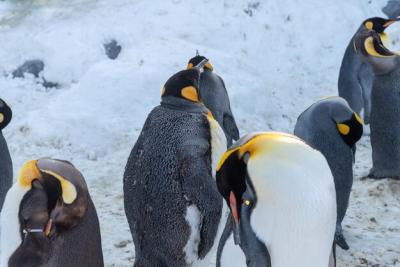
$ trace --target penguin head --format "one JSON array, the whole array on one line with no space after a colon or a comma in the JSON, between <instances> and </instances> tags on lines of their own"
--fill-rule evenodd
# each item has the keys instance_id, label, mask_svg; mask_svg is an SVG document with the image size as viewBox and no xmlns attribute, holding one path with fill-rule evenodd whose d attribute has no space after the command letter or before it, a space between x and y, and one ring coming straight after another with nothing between
<instances>
[{"instance_id":1,"label":"penguin head","mask_svg":"<svg viewBox=\"0 0 400 267\"><path fill-rule=\"evenodd\" d=\"M386 74L390 72L398 66L399 62L399 55L391 51L385 47L383 43L380 34L372 30L365 30L365 29L358 32L355 36L353 42L355 51L362 56L363 59L371 65L376 75L382 75Z\"/></svg>"},{"instance_id":2,"label":"penguin head","mask_svg":"<svg viewBox=\"0 0 400 267\"><path fill-rule=\"evenodd\" d=\"M270 257L267 246L265 236L266 231L252 227L254 220L263 214L263 208L266 203L273 201L275 195L280 193L282 187L285 187L288 182L286 178L294 175L290 170L297 170L299 158L306 160L310 153L314 156L309 159L309 164L315 164L319 160L324 159L320 153L314 150L297 137L288 134L273 132L260 132L245 136L240 139L222 156L217 168L216 179L218 189L229 207L234 223L234 235L235 243L240 245L248 260L258 263L253 266L270 266ZM325 160L326 169L329 169ZM318 160L314 157L317 153Z\"/></svg>"},{"instance_id":3,"label":"penguin head","mask_svg":"<svg viewBox=\"0 0 400 267\"><path fill-rule=\"evenodd\" d=\"M362 25L368 30L372 30L380 34L383 34L387 27L399 20L400 20L400 18L392 19L388 19L377 17L373 17L364 21Z\"/></svg>"},{"instance_id":4,"label":"penguin head","mask_svg":"<svg viewBox=\"0 0 400 267\"><path fill-rule=\"evenodd\" d=\"M1 222L2 237L1 235L2 264L13 263L17 266L24 259L28 259L27 263L32 263L32 266L38 266L42 264L48 252L50 241L61 235L67 234L69 230L77 226L86 213L88 200L88 190L82 174L70 162L46 158L26 162L21 170L17 181L8 192L3 207Z\"/></svg>"},{"instance_id":5,"label":"penguin head","mask_svg":"<svg viewBox=\"0 0 400 267\"><path fill-rule=\"evenodd\" d=\"M8 106L6 102L1 99L0 100L0 131L6 127L10 122L12 117L12 111L10 107Z\"/></svg>"},{"instance_id":6,"label":"penguin head","mask_svg":"<svg viewBox=\"0 0 400 267\"><path fill-rule=\"evenodd\" d=\"M199 91L200 70L196 68L191 68L193 69L184 70L177 73L168 79L164 86L162 93L162 97L170 96L184 99L193 102L200 102Z\"/></svg>"},{"instance_id":7,"label":"penguin head","mask_svg":"<svg viewBox=\"0 0 400 267\"><path fill-rule=\"evenodd\" d=\"M363 132L363 121L360 117L356 112L353 112L350 118L346 119L340 119L336 120L336 125L339 133L343 140L348 146L352 148L359 140L362 136Z\"/></svg>"},{"instance_id":8,"label":"penguin head","mask_svg":"<svg viewBox=\"0 0 400 267\"><path fill-rule=\"evenodd\" d=\"M199 64L204 60L207 60L207 64L206 62L204 66L204 70L206 70L213 71L213 67L211 63L210 63L206 57L198 55L196 55L196 56L190 59L187 66L187 69L191 69L198 65Z\"/></svg>"}]
</instances>

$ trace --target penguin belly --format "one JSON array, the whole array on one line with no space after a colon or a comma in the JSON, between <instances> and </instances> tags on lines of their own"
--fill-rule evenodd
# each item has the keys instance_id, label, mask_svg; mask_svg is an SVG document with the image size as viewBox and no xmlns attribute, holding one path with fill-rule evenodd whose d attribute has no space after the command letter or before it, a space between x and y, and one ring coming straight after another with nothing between
<instances>
[{"instance_id":1,"label":"penguin belly","mask_svg":"<svg viewBox=\"0 0 400 267\"><path fill-rule=\"evenodd\" d=\"M222 199L215 184L215 170L217 154L222 154L226 149L226 138L222 130L218 138L225 142L225 147L218 148L214 143L218 143L213 135L212 126L203 112L189 112L158 106L151 112L136 143L128 160L124 176L124 187L125 209L135 246L136 255L135 266L201 266L200 264L209 264L208 260L218 242L217 234L221 225Z\"/></svg>"},{"instance_id":2,"label":"penguin belly","mask_svg":"<svg viewBox=\"0 0 400 267\"><path fill-rule=\"evenodd\" d=\"M0 209L2 208L5 198L6 195L8 191L12 185L13 170L12 169L12 162L10 154L7 145L7 143L0 130Z\"/></svg>"},{"instance_id":3,"label":"penguin belly","mask_svg":"<svg viewBox=\"0 0 400 267\"><path fill-rule=\"evenodd\" d=\"M293 162L284 165L280 159L261 157L248 162L248 172L251 177L266 177L264 186L258 187L261 183L255 182L253 178L253 184L257 184L258 196L259 200L251 218L251 225L258 238L262 240L267 247L271 257L271 267L286 267L290 266L303 267L319 267L328 266L330 253L333 241L333 234L335 230L336 210L335 192L332 175L326 162L321 162L322 156L315 160L315 169L306 171L303 166ZM268 166L262 169L257 166Z\"/></svg>"},{"instance_id":4,"label":"penguin belly","mask_svg":"<svg viewBox=\"0 0 400 267\"><path fill-rule=\"evenodd\" d=\"M399 68L386 75L376 75L372 92L371 123L370 127L371 131L371 139L373 166L370 172L369 176L375 178L400 178L400 78L400 68Z\"/></svg>"}]
</instances>

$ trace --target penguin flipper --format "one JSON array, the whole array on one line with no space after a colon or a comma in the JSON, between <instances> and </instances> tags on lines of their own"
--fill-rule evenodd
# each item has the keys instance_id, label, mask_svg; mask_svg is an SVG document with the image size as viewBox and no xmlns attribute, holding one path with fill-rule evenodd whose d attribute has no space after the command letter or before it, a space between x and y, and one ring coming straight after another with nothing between
<instances>
[{"instance_id":1,"label":"penguin flipper","mask_svg":"<svg viewBox=\"0 0 400 267\"><path fill-rule=\"evenodd\" d=\"M333 242L332 249L329 261L329 267L336 267L336 244L337 243Z\"/></svg>"},{"instance_id":2,"label":"penguin flipper","mask_svg":"<svg viewBox=\"0 0 400 267\"><path fill-rule=\"evenodd\" d=\"M215 241L215 240L222 211L222 198L217 189L215 181L211 174L211 167L208 156L210 152L210 146L205 138L200 140L198 138L195 140L190 140L191 144L182 145L183 149L178 149L178 155L180 164L180 175L182 178L182 187L185 197L190 204L194 204L198 209L201 215L200 230L199 228L200 238L198 248L198 255L202 260L210 251Z\"/></svg>"},{"instance_id":3,"label":"penguin flipper","mask_svg":"<svg viewBox=\"0 0 400 267\"><path fill-rule=\"evenodd\" d=\"M238 140L240 136L239 135L239 131L234 118L233 119L233 115L229 114L225 114L223 118L223 128L226 129L226 130L230 137L234 140Z\"/></svg>"},{"instance_id":4,"label":"penguin flipper","mask_svg":"<svg viewBox=\"0 0 400 267\"><path fill-rule=\"evenodd\" d=\"M221 263L222 253L227 240L228 240L232 232L233 228L233 223L232 216L233 215L229 214L222 234L218 245L216 260L216 267L221 267Z\"/></svg>"}]
</instances>

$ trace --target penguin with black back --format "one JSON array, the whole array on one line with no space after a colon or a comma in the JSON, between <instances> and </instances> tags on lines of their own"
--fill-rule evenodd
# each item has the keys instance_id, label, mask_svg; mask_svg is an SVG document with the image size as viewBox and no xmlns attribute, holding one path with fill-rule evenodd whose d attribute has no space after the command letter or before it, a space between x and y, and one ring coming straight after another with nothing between
<instances>
[{"instance_id":1,"label":"penguin with black back","mask_svg":"<svg viewBox=\"0 0 400 267\"><path fill-rule=\"evenodd\" d=\"M5 139L2 132L5 127L9 124L12 118L12 111L11 109L4 100L0 99L0 208L2 207L6 195L8 191L12 184L13 174L13 170L12 161L8 147Z\"/></svg>"},{"instance_id":2,"label":"penguin with black back","mask_svg":"<svg viewBox=\"0 0 400 267\"><path fill-rule=\"evenodd\" d=\"M141 133L129 156L123 179L125 210L135 246L135 266L208 266L213 261L219 238L228 215L227 208L223 211L223 203L215 182L215 170L219 159L227 148L227 139L222 129L211 113L201 101L199 90L201 67L196 66L177 73L170 77L163 88L161 104L153 109L148 116Z\"/></svg>"},{"instance_id":3,"label":"penguin with black back","mask_svg":"<svg viewBox=\"0 0 400 267\"><path fill-rule=\"evenodd\" d=\"M359 115L352 110L345 99L338 97L329 97L313 104L298 117L294 130L294 134L305 141L309 145L315 149L319 150L326 158L332 172L334 179L336 192L337 206L337 212L335 242L342 248L347 250L349 247L342 233L342 224L348 205L353 182L353 171L354 157L353 153L355 150L356 142L361 138L363 131L363 122Z\"/></svg>"},{"instance_id":4,"label":"penguin with black back","mask_svg":"<svg viewBox=\"0 0 400 267\"><path fill-rule=\"evenodd\" d=\"M204 66L204 71L201 72L200 79L200 86L199 91L200 97L205 106L211 111L213 116L223 129L227 138L228 146L232 145L232 141L239 139L239 131L231 109L229 97L224 81L219 75L215 73L214 68L210 61L208 59ZM194 67L204 60L206 60L206 57L198 55L189 60L187 68L189 69Z\"/></svg>"},{"instance_id":5,"label":"penguin with black back","mask_svg":"<svg viewBox=\"0 0 400 267\"><path fill-rule=\"evenodd\" d=\"M347 47L343 58L340 70L338 82L338 92L340 96L346 99L352 109L360 115L363 110L363 118L365 123L369 125L371 108L371 92L374 75L371 66L363 61L361 56L354 50L354 38L360 31L373 30L377 32L385 42L389 42L388 35L383 31L397 20L398 19L388 19L377 17L371 17L373 18L366 19L360 26L355 34L352 38Z\"/></svg>"},{"instance_id":6,"label":"penguin with black back","mask_svg":"<svg viewBox=\"0 0 400 267\"><path fill-rule=\"evenodd\" d=\"M46 158L26 162L21 169L18 179L8 192L4 204L1 216L1 266L18 267L24 266L33 267L72 267L83 266L100 267L104 266L103 260L99 222L94 205L89 194L84 176L68 161Z\"/></svg>"},{"instance_id":7,"label":"penguin with black back","mask_svg":"<svg viewBox=\"0 0 400 267\"><path fill-rule=\"evenodd\" d=\"M375 179L386 178L400 179L400 114L399 110L400 100L400 56L385 47L379 34L373 30L365 30L356 35L354 42L354 48L372 68L374 72L374 78L372 90L371 121L370 123L371 133L372 156L373 166L368 176Z\"/></svg>"}]
</instances>

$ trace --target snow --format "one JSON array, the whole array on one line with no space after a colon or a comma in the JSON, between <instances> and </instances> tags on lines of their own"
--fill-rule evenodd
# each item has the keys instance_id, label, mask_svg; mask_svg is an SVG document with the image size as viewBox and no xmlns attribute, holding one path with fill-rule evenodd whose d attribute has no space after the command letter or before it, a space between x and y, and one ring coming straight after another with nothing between
<instances>
[{"instance_id":1,"label":"snow","mask_svg":"<svg viewBox=\"0 0 400 267\"><path fill-rule=\"evenodd\" d=\"M162 86L169 76L186 66L187 60L195 54L196 49L211 59L216 71L224 78L230 95L232 108L242 135L248 132L264 130L292 131L298 114L315 101L325 96L337 94L337 76L344 51L352 35L365 18L382 14L381 10L386 0L329 0L325 1L301 0L260 1L220 0L165 0L161 1L131 0L72 0L68 1L54 0L0 1L0 96L10 104L14 113L13 121L4 131L13 157L15 173L29 159L47 156L70 160L80 169L86 178L100 218L106 266L133 266L134 250L123 208L122 175L130 151L150 110L159 103ZM355 179L350 207L344 222L344 232L351 247L350 251L338 250L338 266L400 266L400 181L381 181L361 180L371 166L369 137L364 137L359 145L355 170ZM42 59L46 66L41 74L48 81L60 84L59 88L44 88L34 76L12 79L11 72L28 59ZM123 47L117 60L111 60L105 55L103 44L114 39ZM230 266L244 266L236 258L238 248L231 245L223 256Z\"/></svg>"}]
</instances>

